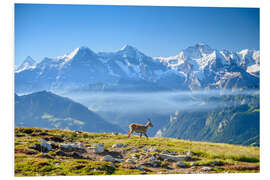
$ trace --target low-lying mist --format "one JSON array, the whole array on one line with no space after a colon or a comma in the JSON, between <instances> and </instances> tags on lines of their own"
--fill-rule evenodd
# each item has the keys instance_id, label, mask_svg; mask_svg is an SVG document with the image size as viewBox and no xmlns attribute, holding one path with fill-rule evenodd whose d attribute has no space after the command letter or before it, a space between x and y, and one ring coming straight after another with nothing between
<instances>
[{"instance_id":1,"label":"low-lying mist","mask_svg":"<svg viewBox=\"0 0 270 180\"><path fill-rule=\"evenodd\" d=\"M60 95L68 97L87 106L90 110L98 112L112 112L116 113L127 112L130 114L146 113L163 114L167 114L172 113L178 110L191 110L206 111L222 106L226 106L235 105L243 103L239 98L234 100L233 96L250 96L259 95L259 90L233 91L229 91L211 90L209 91L180 91L158 92L137 93L121 92L88 92L66 93Z\"/></svg>"}]
</instances>

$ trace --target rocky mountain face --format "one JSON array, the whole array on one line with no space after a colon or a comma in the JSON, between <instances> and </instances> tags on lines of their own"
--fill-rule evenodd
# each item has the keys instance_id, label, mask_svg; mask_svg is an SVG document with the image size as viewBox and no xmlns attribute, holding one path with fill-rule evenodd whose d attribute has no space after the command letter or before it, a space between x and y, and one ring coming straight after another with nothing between
<instances>
[{"instance_id":1,"label":"rocky mountain face","mask_svg":"<svg viewBox=\"0 0 270 180\"><path fill-rule=\"evenodd\" d=\"M203 43L199 43L194 46L189 47L183 50L175 56L165 58L161 57L154 58L161 62L165 65L178 72L186 77L185 81L190 90L201 89L221 89L258 88L259 84L259 65L260 67L259 51L251 50L243 50L239 52L233 52L226 50L219 50L213 49L209 46Z\"/></svg>"},{"instance_id":2,"label":"rocky mountain face","mask_svg":"<svg viewBox=\"0 0 270 180\"><path fill-rule=\"evenodd\" d=\"M25 61L15 72L15 91L18 93L31 92L43 90L79 90L128 91L152 91L175 90L217 89L236 89L259 88L259 68L260 62L259 57L259 51L247 50L243 50L239 52L232 52L225 50L220 51L213 49L207 45L200 43L182 50L178 55L166 58L162 57L153 58L144 54L132 46L126 45L117 52L109 53L95 53L86 47L77 48L69 54L55 58L44 58L40 63L35 63L29 60Z\"/></svg>"},{"instance_id":3,"label":"rocky mountain face","mask_svg":"<svg viewBox=\"0 0 270 180\"><path fill-rule=\"evenodd\" d=\"M62 97L46 91L42 91L27 95L19 96L15 94L15 126L34 127L50 128L55 128L75 130L82 130L90 132L123 132L123 130L119 127L103 120L99 115L91 111L86 107L67 98Z\"/></svg>"},{"instance_id":4,"label":"rocky mountain face","mask_svg":"<svg viewBox=\"0 0 270 180\"><path fill-rule=\"evenodd\" d=\"M156 136L167 137L178 137L176 138L195 140L204 141L221 142L235 144L259 146L260 144L259 138L260 136L260 109L258 92L250 94L232 95L222 95L218 97L200 97L204 104L198 104L198 109L180 110L171 114L168 123L159 130L157 131ZM210 106L211 102L215 102L216 106L210 109L205 109L205 107Z\"/></svg>"}]
</instances>

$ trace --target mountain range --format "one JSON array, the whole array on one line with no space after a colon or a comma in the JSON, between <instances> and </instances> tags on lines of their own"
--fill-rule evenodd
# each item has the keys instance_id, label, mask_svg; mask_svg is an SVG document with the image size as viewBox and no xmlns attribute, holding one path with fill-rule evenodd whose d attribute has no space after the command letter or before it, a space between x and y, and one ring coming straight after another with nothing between
<instances>
[{"instance_id":1,"label":"mountain range","mask_svg":"<svg viewBox=\"0 0 270 180\"><path fill-rule=\"evenodd\" d=\"M95 90L110 91L150 91L183 90L214 89L250 89L259 88L259 76L260 56L258 50L242 50L238 52L233 52L226 50L220 50L212 49L208 44L198 43L179 52L176 56L166 57L151 57L144 54L132 46L126 45L117 52L107 52L95 53L87 47L81 47L76 49L72 52L63 56L55 58L45 58L39 62L35 62L31 57L27 57L25 61L15 70L15 92L18 93L32 92L44 90L60 90L65 91L78 90L84 90L91 91Z\"/></svg>"}]
</instances>

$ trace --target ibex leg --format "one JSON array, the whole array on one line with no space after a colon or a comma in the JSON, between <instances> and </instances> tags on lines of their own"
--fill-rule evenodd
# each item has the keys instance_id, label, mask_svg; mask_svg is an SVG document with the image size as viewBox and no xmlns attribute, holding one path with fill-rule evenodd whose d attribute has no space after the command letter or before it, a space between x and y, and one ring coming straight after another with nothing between
<instances>
[{"instance_id":1,"label":"ibex leg","mask_svg":"<svg viewBox=\"0 0 270 180\"><path fill-rule=\"evenodd\" d=\"M147 140L148 138L148 137L146 133L143 134L146 136Z\"/></svg>"},{"instance_id":2,"label":"ibex leg","mask_svg":"<svg viewBox=\"0 0 270 180\"><path fill-rule=\"evenodd\" d=\"M132 131L131 129L128 133L128 137L130 137L130 136L132 132Z\"/></svg>"}]
</instances>

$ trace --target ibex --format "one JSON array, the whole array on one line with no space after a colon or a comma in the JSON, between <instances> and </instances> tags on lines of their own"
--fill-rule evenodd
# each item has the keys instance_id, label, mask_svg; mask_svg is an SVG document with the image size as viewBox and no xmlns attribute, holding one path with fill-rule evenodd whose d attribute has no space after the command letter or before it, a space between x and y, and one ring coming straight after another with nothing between
<instances>
[{"instance_id":1,"label":"ibex","mask_svg":"<svg viewBox=\"0 0 270 180\"><path fill-rule=\"evenodd\" d=\"M152 124L150 119L148 119L148 123L147 121L146 125L144 125L133 123L129 125L129 129L130 129L128 133L128 137L130 137L130 136L133 132L140 133L140 139L142 135L142 132L146 137L148 140L148 137L146 133L149 126L152 127L153 127L153 124Z\"/></svg>"}]
</instances>

